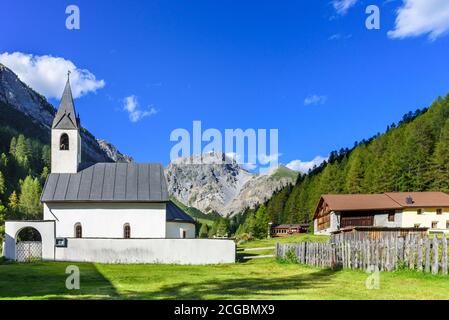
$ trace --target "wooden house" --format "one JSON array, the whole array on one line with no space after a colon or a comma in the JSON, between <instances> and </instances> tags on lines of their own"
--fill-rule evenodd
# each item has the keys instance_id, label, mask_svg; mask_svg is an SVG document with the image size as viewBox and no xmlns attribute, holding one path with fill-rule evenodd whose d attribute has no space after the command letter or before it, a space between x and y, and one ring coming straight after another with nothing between
<instances>
[{"instance_id":1,"label":"wooden house","mask_svg":"<svg viewBox=\"0 0 449 320\"><path fill-rule=\"evenodd\" d=\"M380 194L322 195L316 208L314 215L314 230L315 234L328 234L349 227L371 227L394 228L427 228L431 232L438 232L445 233L449 232L449 195L442 192L393 192Z\"/></svg>"},{"instance_id":2,"label":"wooden house","mask_svg":"<svg viewBox=\"0 0 449 320\"><path fill-rule=\"evenodd\" d=\"M271 228L271 236L274 237L282 237L297 234L305 233L308 231L309 225L310 224L279 224L281 225L276 225Z\"/></svg>"}]
</instances>

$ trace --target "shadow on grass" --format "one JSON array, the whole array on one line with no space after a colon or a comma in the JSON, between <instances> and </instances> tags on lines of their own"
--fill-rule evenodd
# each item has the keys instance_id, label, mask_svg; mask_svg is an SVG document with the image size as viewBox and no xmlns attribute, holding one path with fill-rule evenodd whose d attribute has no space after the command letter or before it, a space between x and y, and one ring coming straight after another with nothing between
<instances>
[{"instance_id":1,"label":"shadow on grass","mask_svg":"<svg viewBox=\"0 0 449 320\"><path fill-rule=\"evenodd\" d=\"M325 287L329 283L329 279L337 272L330 269L325 269L305 274L282 277L264 278L259 276L249 277L239 277L234 279L216 280L209 280L195 283L189 282L178 283L164 286L158 290L150 293L143 293L133 296L132 292L128 292L128 299L137 299L141 298L148 299L187 299L191 300L214 299L243 299L247 298L252 299L282 299L292 295L291 290L298 290L317 289Z\"/></svg>"},{"instance_id":2,"label":"shadow on grass","mask_svg":"<svg viewBox=\"0 0 449 320\"><path fill-rule=\"evenodd\" d=\"M84 263L67 263L41 262L39 263L5 263L0 265L0 299L75 299L88 298L92 299L111 298L120 298L111 282L108 280L99 272L94 264ZM66 280L69 274L66 274L66 266L73 265L80 267L80 290L68 290L66 287Z\"/></svg>"},{"instance_id":3,"label":"shadow on grass","mask_svg":"<svg viewBox=\"0 0 449 320\"><path fill-rule=\"evenodd\" d=\"M256 253L250 253L242 251L237 251L236 258L236 262L241 263L245 263L250 261L252 259L244 259L244 257L254 257L260 255Z\"/></svg>"},{"instance_id":4,"label":"shadow on grass","mask_svg":"<svg viewBox=\"0 0 449 320\"><path fill-rule=\"evenodd\" d=\"M103 267L99 270L95 264L83 263L66 263L45 262L29 264L0 264L0 299L187 299L191 300L208 299L283 299L295 296L299 297L306 294L308 290L318 290L329 286L330 280L338 272L334 270L319 270L313 269L294 272L295 265L285 266L294 274L282 275L284 269L275 267L275 271L261 272L259 268L246 264L241 266L235 265L215 267L163 266L131 266L121 273L120 268L116 269L108 266L109 271L101 271ZM81 290L68 290L65 285L67 276L65 268L71 264L80 267L81 285ZM170 280L170 275L174 272L183 273L183 277L178 280ZM119 294L111 281L122 287ZM159 287L158 281L166 283Z\"/></svg>"}]
</instances>

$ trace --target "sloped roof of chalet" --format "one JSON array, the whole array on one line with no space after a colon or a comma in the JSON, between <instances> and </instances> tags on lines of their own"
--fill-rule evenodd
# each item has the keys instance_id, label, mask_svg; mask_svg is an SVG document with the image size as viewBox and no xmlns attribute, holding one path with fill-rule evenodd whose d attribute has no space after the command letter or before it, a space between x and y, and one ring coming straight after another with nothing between
<instances>
[{"instance_id":1,"label":"sloped roof of chalet","mask_svg":"<svg viewBox=\"0 0 449 320\"><path fill-rule=\"evenodd\" d=\"M347 211L370 210L400 209L403 207L401 205L389 197L384 194L344 194L340 195L323 195L322 198L326 203L332 211Z\"/></svg>"},{"instance_id":2,"label":"sloped roof of chalet","mask_svg":"<svg viewBox=\"0 0 449 320\"><path fill-rule=\"evenodd\" d=\"M309 224L305 223L303 224L282 224L274 226L272 229L280 229L297 228L304 228L309 227Z\"/></svg>"},{"instance_id":3,"label":"sloped roof of chalet","mask_svg":"<svg viewBox=\"0 0 449 320\"><path fill-rule=\"evenodd\" d=\"M393 192L384 194L386 195L405 208L428 207L449 207L449 195L443 192ZM411 203L407 203L407 198L410 198Z\"/></svg>"},{"instance_id":4,"label":"sloped roof of chalet","mask_svg":"<svg viewBox=\"0 0 449 320\"><path fill-rule=\"evenodd\" d=\"M182 222L193 223L195 222L193 218L186 213L175 204L171 201L169 201L166 205L166 221L173 222Z\"/></svg>"},{"instance_id":5,"label":"sloped roof of chalet","mask_svg":"<svg viewBox=\"0 0 449 320\"><path fill-rule=\"evenodd\" d=\"M78 129L79 125L79 121L76 114L70 83L69 79L68 79L63 93L57 113L53 121L52 128L55 129Z\"/></svg>"},{"instance_id":6,"label":"sloped roof of chalet","mask_svg":"<svg viewBox=\"0 0 449 320\"><path fill-rule=\"evenodd\" d=\"M56 173L51 173L47 179L41 197L41 202L149 202L166 202L169 200L167 186L162 164L156 163L147 163L143 164L129 163L98 163L74 174Z\"/></svg>"}]
</instances>

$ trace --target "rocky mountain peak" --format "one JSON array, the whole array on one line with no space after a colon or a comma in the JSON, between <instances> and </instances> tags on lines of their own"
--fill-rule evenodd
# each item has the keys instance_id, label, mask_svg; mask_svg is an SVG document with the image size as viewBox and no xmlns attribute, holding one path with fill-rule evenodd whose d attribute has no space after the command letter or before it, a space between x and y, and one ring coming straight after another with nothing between
<instances>
[{"instance_id":1,"label":"rocky mountain peak","mask_svg":"<svg viewBox=\"0 0 449 320\"><path fill-rule=\"evenodd\" d=\"M216 212L224 216L229 216L242 211L247 207L253 207L269 199L274 192L296 180L297 174L287 168L282 167L281 171L274 169L264 174L253 174L244 169L232 158L220 152L211 152L203 155L196 155L186 158L178 158L171 162L165 170L168 185L169 193L179 201L188 206L196 208L206 213Z\"/></svg>"},{"instance_id":2,"label":"rocky mountain peak","mask_svg":"<svg viewBox=\"0 0 449 320\"><path fill-rule=\"evenodd\" d=\"M116 147L107 141L103 139L98 139L97 141L100 147L107 155L110 158L115 162L125 162L127 163L134 162L133 158L127 155L122 154Z\"/></svg>"}]
</instances>

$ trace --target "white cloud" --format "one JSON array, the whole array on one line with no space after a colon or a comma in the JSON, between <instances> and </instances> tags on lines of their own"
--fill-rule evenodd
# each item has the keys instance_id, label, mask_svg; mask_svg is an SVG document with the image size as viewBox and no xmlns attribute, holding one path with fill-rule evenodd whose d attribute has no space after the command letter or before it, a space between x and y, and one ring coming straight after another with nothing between
<instances>
[{"instance_id":1,"label":"white cloud","mask_svg":"<svg viewBox=\"0 0 449 320\"><path fill-rule=\"evenodd\" d=\"M323 162L327 160L327 158L319 156L318 156L313 159L314 160L308 161L294 160L287 164L287 167L292 170L298 171L304 173L306 173L316 165L317 166L318 166Z\"/></svg>"},{"instance_id":2,"label":"white cloud","mask_svg":"<svg viewBox=\"0 0 449 320\"><path fill-rule=\"evenodd\" d=\"M441 36L449 31L449 0L403 0L403 5L398 10L394 30L388 32L388 36L392 38L399 39L410 37L415 37L423 35L428 35L430 40L434 40Z\"/></svg>"},{"instance_id":3,"label":"white cloud","mask_svg":"<svg viewBox=\"0 0 449 320\"><path fill-rule=\"evenodd\" d=\"M264 165L273 163L277 164L278 162L279 157L283 156L282 155L281 153L278 153L270 155L260 154L259 154L258 158L260 163Z\"/></svg>"},{"instance_id":4,"label":"white cloud","mask_svg":"<svg viewBox=\"0 0 449 320\"><path fill-rule=\"evenodd\" d=\"M352 7L356 4L358 0L333 0L332 2L333 6L337 13L341 15L345 15L351 7Z\"/></svg>"},{"instance_id":5,"label":"white cloud","mask_svg":"<svg viewBox=\"0 0 449 320\"><path fill-rule=\"evenodd\" d=\"M137 97L134 95L130 95L132 96L129 96L124 99L124 103L123 110L127 112L128 112L130 121L133 122L137 122L143 119L143 118L157 114L157 110L152 106L149 106L147 110L144 110L140 109L139 103Z\"/></svg>"},{"instance_id":6,"label":"white cloud","mask_svg":"<svg viewBox=\"0 0 449 320\"><path fill-rule=\"evenodd\" d=\"M312 105L317 105L326 103L327 99L327 96L319 95L314 95L311 95L305 98L304 103L305 106Z\"/></svg>"},{"instance_id":7,"label":"white cloud","mask_svg":"<svg viewBox=\"0 0 449 320\"><path fill-rule=\"evenodd\" d=\"M6 52L0 54L0 62L16 73L21 80L39 93L48 98L54 98L59 99L63 92L67 76L67 72L71 70L71 85L74 98L80 97L90 92L95 92L105 86L105 80L97 80L94 74L87 70L78 68L72 61L59 57L55 57L47 55L40 56L18 52L10 53Z\"/></svg>"},{"instance_id":8,"label":"white cloud","mask_svg":"<svg viewBox=\"0 0 449 320\"><path fill-rule=\"evenodd\" d=\"M249 163L244 163L240 165L244 168L244 169L248 171L252 171L256 169L258 166L257 164Z\"/></svg>"}]
</instances>

